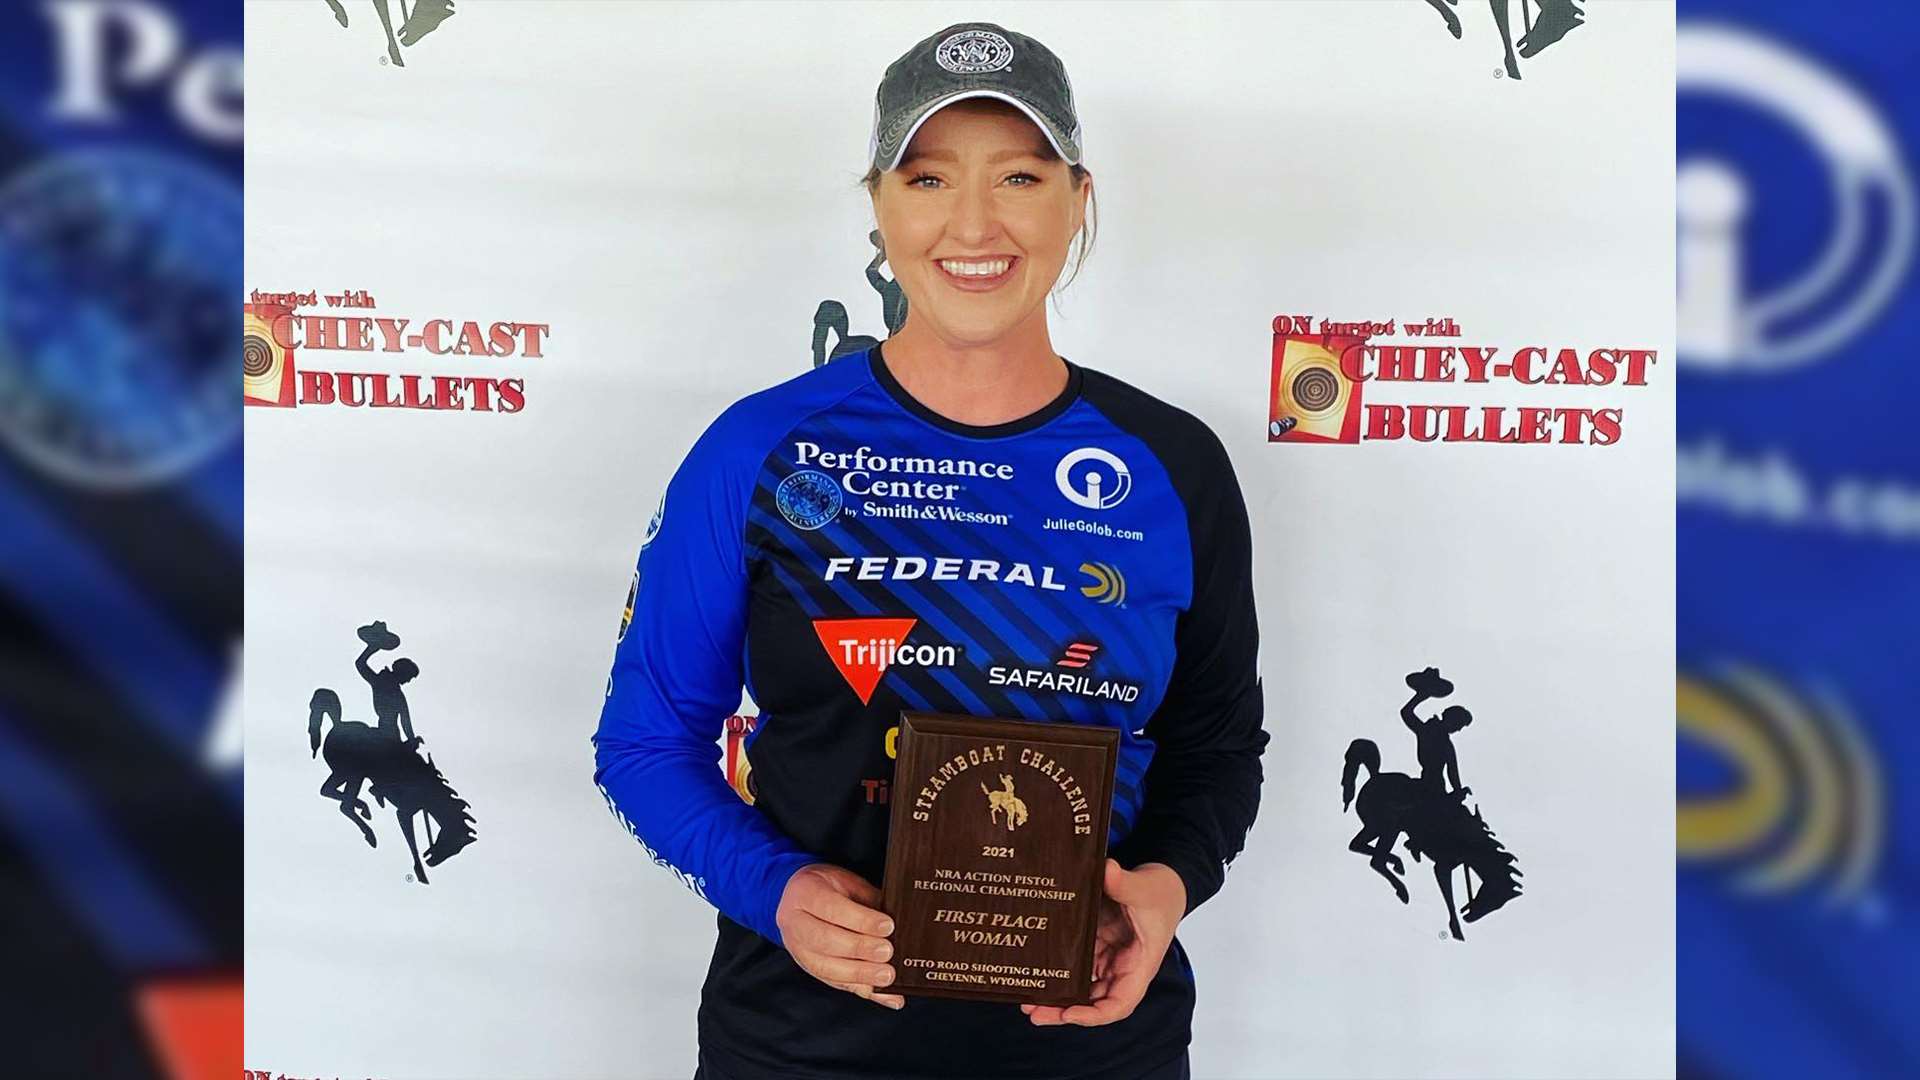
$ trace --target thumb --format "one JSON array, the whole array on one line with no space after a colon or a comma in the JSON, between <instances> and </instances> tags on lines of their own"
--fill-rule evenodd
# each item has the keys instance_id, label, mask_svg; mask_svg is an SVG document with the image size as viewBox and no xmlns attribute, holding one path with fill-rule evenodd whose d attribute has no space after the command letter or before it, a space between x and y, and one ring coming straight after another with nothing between
<instances>
[{"instance_id":1,"label":"thumb","mask_svg":"<svg viewBox=\"0 0 1920 1080\"><path fill-rule=\"evenodd\" d=\"M840 873L834 875L837 886L846 895L853 899L869 906L876 905L880 898L880 892L872 883L857 873L842 869Z\"/></svg>"},{"instance_id":2,"label":"thumb","mask_svg":"<svg viewBox=\"0 0 1920 1080\"><path fill-rule=\"evenodd\" d=\"M1108 896L1116 901L1125 902L1134 892L1133 874L1122 868L1116 860L1108 858L1105 865L1103 887Z\"/></svg>"}]
</instances>

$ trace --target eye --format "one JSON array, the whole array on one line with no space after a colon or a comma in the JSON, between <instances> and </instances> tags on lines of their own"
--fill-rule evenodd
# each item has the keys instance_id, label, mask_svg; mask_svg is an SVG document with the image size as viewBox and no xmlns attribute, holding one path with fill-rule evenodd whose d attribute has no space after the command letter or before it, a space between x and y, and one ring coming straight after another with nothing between
<instances>
[{"instance_id":1,"label":"eye","mask_svg":"<svg viewBox=\"0 0 1920 1080\"><path fill-rule=\"evenodd\" d=\"M1032 174L1023 172L1013 174L1007 178L1009 182L1018 181L1024 181L1024 183L1019 183L1014 186L1033 186L1040 183L1040 179Z\"/></svg>"},{"instance_id":2,"label":"eye","mask_svg":"<svg viewBox=\"0 0 1920 1080\"><path fill-rule=\"evenodd\" d=\"M926 190L932 190L934 186L940 183L940 179L932 174L920 173L907 180L906 184L910 187L920 187ZM933 183L923 185L921 181L930 181Z\"/></svg>"}]
</instances>

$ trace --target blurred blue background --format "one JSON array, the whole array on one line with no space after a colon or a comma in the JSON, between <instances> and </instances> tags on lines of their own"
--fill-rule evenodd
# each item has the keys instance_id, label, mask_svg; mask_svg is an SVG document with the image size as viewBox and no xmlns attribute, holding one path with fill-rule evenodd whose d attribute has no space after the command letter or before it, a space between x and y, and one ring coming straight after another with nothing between
<instances>
[{"instance_id":1,"label":"blurred blue background","mask_svg":"<svg viewBox=\"0 0 1920 1080\"><path fill-rule=\"evenodd\" d=\"M1920 602L1920 443L1910 414L1920 399L1920 279L1914 271L1914 159L1920 143L1920 11L1905 3L1819 4L1796 0L1680 0L1678 61L1679 247L1678 555L1679 727L1678 998L1681 1075L1701 1077L1920 1076L1920 1028L1914 1025L1920 850L1912 827L1920 782L1912 708L1920 673L1915 631Z\"/></svg>"},{"instance_id":2,"label":"blurred blue background","mask_svg":"<svg viewBox=\"0 0 1920 1080\"><path fill-rule=\"evenodd\" d=\"M240 402L233 373L241 316L241 12L238 3L155 3L138 0L45 0L7 5L0 37L0 914L8 989L0 1016L1 1073L13 1076L236 1076L239 1070L241 945L240 732L236 708L242 623Z\"/></svg>"}]
</instances>

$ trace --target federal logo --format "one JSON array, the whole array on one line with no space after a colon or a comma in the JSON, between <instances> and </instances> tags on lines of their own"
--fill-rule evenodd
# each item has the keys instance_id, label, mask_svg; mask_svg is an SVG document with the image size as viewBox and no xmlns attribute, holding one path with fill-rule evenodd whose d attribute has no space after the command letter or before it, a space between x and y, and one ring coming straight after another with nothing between
<instances>
[{"instance_id":1,"label":"federal logo","mask_svg":"<svg viewBox=\"0 0 1920 1080\"><path fill-rule=\"evenodd\" d=\"M1104 562L1089 562L1080 564L1079 570L1093 580L1092 584L1081 586L1082 595L1101 603L1119 605L1124 603L1127 590L1126 581L1120 570L1112 565Z\"/></svg>"}]
</instances>

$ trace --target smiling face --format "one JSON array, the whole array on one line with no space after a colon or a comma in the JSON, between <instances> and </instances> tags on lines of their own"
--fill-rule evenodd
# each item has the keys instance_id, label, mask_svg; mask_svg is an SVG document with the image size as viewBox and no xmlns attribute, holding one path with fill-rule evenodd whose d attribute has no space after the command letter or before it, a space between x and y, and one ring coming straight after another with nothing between
<instances>
[{"instance_id":1,"label":"smiling face","mask_svg":"<svg viewBox=\"0 0 1920 1080\"><path fill-rule=\"evenodd\" d=\"M892 274L908 298L909 322L954 346L984 346L1003 339L1037 319L1044 326L1044 302L1066 263L1069 246L1082 224L1090 179L1076 185L1071 168L1055 153L1038 127L1015 108L993 99L971 99L941 109L920 125L898 167L880 176L872 191L874 212Z\"/></svg>"}]
</instances>

